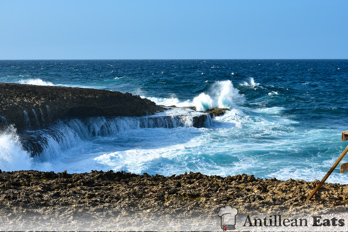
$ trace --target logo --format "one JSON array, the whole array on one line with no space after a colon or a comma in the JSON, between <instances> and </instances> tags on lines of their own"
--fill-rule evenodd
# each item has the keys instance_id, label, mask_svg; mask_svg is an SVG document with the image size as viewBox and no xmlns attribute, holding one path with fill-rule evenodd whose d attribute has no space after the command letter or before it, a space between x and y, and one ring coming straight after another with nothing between
<instances>
[{"instance_id":1,"label":"logo","mask_svg":"<svg viewBox=\"0 0 348 232\"><path fill-rule=\"evenodd\" d=\"M218 215L221 219L221 229L225 230L223 231L229 230L233 230L235 229L236 221L236 216L238 212L239 211L235 208L230 207L232 206L226 206L219 209Z\"/></svg>"}]
</instances>

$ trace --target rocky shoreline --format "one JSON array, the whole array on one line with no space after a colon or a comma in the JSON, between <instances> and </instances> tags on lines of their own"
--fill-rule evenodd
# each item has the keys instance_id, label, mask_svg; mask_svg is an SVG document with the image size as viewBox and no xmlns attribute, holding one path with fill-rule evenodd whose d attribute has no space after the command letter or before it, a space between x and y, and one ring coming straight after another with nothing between
<instances>
[{"instance_id":1,"label":"rocky shoreline","mask_svg":"<svg viewBox=\"0 0 348 232\"><path fill-rule=\"evenodd\" d=\"M139 96L135 96L129 93L124 93L102 90L83 88L62 87L54 86L39 86L22 84L0 83L0 128L10 124L14 124L18 132L30 129L40 129L48 126L58 119L63 119L67 117L74 118L81 118L101 116L141 116L155 114L156 112L163 111L163 107L157 105L153 102L147 99L143 99Z\"/></svg>"},{"instance_id":2,"label":"rocky shoreline","mask_svg":"<svg viewBox=\"0 0 348 232\"><path fill-rule=\"evenodd\" d=\"M49 86L40 86L20 84L4 83L0 83L0 131L6 131L11 124L18 132L23 148L33 156L41 154L44 149L47 145L47 140L40 130L44 129L47 132L58 141L63 139L59 135L55 134L54 129L49 128L62 121L67 122L72 119L88 120L92 118L101 117L112 120L114 117L125 116L136 117L156 114L174 107L168 107L160 106L149 100L127 93L123 93L103 90L80 88ZM197 128L204 127L209 120L214 117L225 113L227 109L214 108L206 112L201 112L192 117L192 126ZM151 119L154 126L164 127L173 128L172 122L173 116L160 116ZM140 124L147 119L142 118L138 118ZM194 106L189 108L195 110ZM188 115L180 115L184 117Z\"/></svg>"},{"instance_id":3,"label":"rocky shoreline","mask_svg":"<svg viewBox=\"0 0 348 232\"><path fill-rule=\"evenodd\" d=\"M102 223L122 229L133 228L126 226L126 222L139 223L140 228L150 221L166 220L173 221L180 219L192 219L191 224L202 224L201 220L211 221L210 226L218 224L217 212L222 207L229 205L238 209L238 213L240 217L250 214L255 215L272 215L276 214L301 216L302 215L337 213L345 212L348 207L348 186L344 185L326 183L310 202L306 202L307 197L319 181L309 182L298 180L281 181L276 179L259 179L247 174L225 177L204 175L200 173L187 173L168 177L159 175L151 176L147 174L139 175L124 172L102 171L93 171L89 173L76 174L32 171L0 172L0 221L10 223L8 228L16 228L9 226L21 225L35 229L39 224L48 230L53 226L58 226L51 220L65 222L65 226L69 225L73 228L95 228ZM102 229L112 229L107 226Z\"/></svg>"},{"instance_id":4,"label":"rocky shoreline","mask_svg":"<svg viewBox=\"0 0 348 232\"><path fill-rule=\"evenodd\" d=\"M168 177L159 175L151 176L146 173L139 175L123 172L99 171L77 174L31 171L0 172L0 230L201 230L220 230L220 219L217 215L220 208L230 206L238 209L238 217L242 218L248 215L285 215L303 216L325 214L342 214L348 210L348 185L326 183L308 203L306 199L319 181L309 182L298 180L259 179L247 174L225 177L204 175L200 173L187 173ZM0 83L0 130L13 123L19 133L29 129L34 130L48 127L58 119L71 118L81 118L101 116L109 117L120 116L144 116L165 110L165 107L159 106L149 100L141 98L132 94L90 89ZM202 127L209 117L223 115L228 109L215 108L193 118L193 127Z\"/></svg>"}]
</instances>

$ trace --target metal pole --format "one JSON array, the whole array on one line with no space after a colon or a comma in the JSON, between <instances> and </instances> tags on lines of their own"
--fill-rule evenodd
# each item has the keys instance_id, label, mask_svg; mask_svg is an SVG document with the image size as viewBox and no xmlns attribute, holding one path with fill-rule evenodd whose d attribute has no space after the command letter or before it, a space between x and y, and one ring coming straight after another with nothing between
<instances>
[{"instance_id":1,"label":"metal pole","mask_svg":"<svg viewBox=\"0 0 348 232\"><path fill-rule=\"evenodd\" d=\"M311 199L314 195L324 183L326 180L331 174L334 170L344 157L348 151L348 146L347 146L335 163L333 165L331 168L324 177L314 190L312 192L307 199L307 201Z\"/></svg>"}]
</instances>

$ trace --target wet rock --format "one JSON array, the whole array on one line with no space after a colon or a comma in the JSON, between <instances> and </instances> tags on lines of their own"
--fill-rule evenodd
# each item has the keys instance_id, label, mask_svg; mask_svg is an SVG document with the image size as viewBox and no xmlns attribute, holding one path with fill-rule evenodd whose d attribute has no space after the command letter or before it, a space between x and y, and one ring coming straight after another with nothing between
<instances>
[{"instance_id":1,"label":"wet rock","mask_svg":"<svg viewBox=\"0 0 348 232\"><path fill-rule=\"evenodd\" d=\"M225 111L229 111L229 109L227 108L216 108L218 107L211 109L204 112L210 114L211 117L215 116L215 117L223 115L227 112Z\"/></svg>"}]
</instances>

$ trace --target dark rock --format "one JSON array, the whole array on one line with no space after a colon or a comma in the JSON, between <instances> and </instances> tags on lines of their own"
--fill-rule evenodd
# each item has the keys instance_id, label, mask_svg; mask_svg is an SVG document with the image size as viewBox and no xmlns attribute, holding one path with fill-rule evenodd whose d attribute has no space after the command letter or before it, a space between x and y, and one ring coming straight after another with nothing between
<instances>
[{"instance_id":1,"label":"dark rock","mask_svg":"<svg viewBox=\"0 0 348 232\"><path fill-rule=\"evenodd\" d=\"M219 116L225 114L226 111L230 111L229 110L228 108L215 108L211 109L204 112L207 113L211 115L211 117L215 116Z\"/></svg>"},{"instance_id":2,"label":"dark rock","mask_svg":"<svg viewBox=\"0 0 348 232\"><path fill-rule=\"evenodd\" d=\"M193 127L199 128L204 127L205 122L207 121L208 117L208 116L204 114L202 115L193 117Z\"/></svg>"},{"instance_id":3,"label":"dark rock","mask_svg":"<svg viewBox=\"0 0 348 232\"><path fill-rule=\"evenodd\" d=\"M163 111L162 107L158 106L152 101L135 96L129 93L124 93L101 90L82 88L77 88L50 86L41 86L18 84L0 83L0 128L10 124L14 124L19 132L28 129L37 129L49 126L55 120L67 117L74 117L81 118L99 116L141 116L153 114L159 111Z\"/></svg>"}]
</instances>

